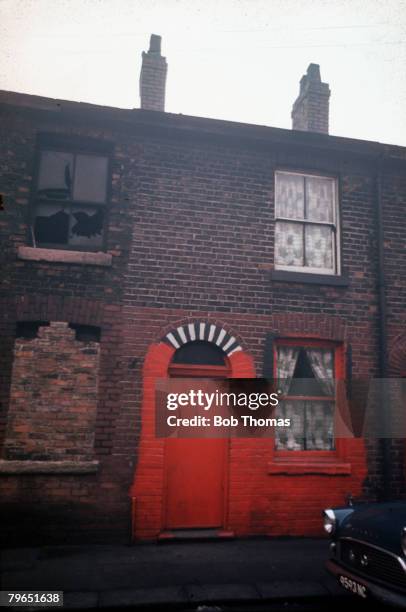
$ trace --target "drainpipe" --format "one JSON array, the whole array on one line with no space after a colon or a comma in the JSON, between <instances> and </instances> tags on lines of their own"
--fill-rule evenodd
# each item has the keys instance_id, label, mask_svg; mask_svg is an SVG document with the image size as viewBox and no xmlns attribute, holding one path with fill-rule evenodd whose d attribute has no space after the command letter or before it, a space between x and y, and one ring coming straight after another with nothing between
<instances>
[{"instance_id":1,"label":"drainpipe","mask_svg":"<svg viewBox=\"0 0 406 612\"><path fill-rule=\"evenodd\" d=\"M386 313L386 281L385 277L383 212L382 191L382 177L385 155L385 150L379 155L376 179L376 229L378 256L378 268L377 272L378 280L378 343L379 377L385 380L388 376L388 363ZM391 493L391 440L385 437L381 439L382 459L382 476L383 480L382 495L384 500L389 500ZM382 424L385 436L387 432L388 415L386 407L391 405L387 400L386 385L380 384L379 401L380 406L379 408L382 412Z\"/></svg>"}]
</instances>

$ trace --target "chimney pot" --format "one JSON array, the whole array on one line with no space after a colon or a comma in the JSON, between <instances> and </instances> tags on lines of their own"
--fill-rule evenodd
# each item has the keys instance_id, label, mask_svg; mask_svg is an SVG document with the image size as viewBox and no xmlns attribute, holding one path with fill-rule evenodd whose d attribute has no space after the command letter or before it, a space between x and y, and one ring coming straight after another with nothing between
<instances>
[{"instance_id":1,"label":"chimney pot","mask_svg":"<svg viewBox=\"0 0 406 612\"><path fill-rule=\"evenodd\" d=\"M299 95L294 104L292 110L292 129L297 130L324 133L328 134L329 130L329 101L330 93L329 84L321 82L320 67L318 64L310 63L305 74L300 81L300 90Z\"/></svg>"},{"instance_id":2,"label":"chimney pot","mask_svg":"<svg viewBox=\"0 0 406 612\"><path fill-rule=\"evenodd\" d=\"M161 36L156 35L152 34L150 38L150 42L149 53L156 53L160 55L161 53Z\"/></svg>"},{"instance_id":3,"label":"chimney pot","mask_svg":"<svg viewBox=\"0 0 406 612\"><path fill-rule=\"evenodd\" d=\"M321 82L320 67L318 64L310 63L307 70L307 75L310 81L319 82Z\"/></svg>"}]
</instances>

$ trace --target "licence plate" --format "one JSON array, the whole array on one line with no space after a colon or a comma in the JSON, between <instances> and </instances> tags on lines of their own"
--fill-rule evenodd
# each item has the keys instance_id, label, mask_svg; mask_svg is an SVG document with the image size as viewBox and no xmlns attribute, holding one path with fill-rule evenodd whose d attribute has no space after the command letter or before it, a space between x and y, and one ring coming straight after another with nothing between
<instances>
[{"instance_id":1,"label":"licence plate","mask_svg":"<svg viewBox=\"0 0 406 612\"><path fill-rule=\"evenodd\" d=\"M339 575L338 579L342 587L351 592L363 598L367 598L367 587L360 583L343 575Z\"/></svg>"}]
</instances>

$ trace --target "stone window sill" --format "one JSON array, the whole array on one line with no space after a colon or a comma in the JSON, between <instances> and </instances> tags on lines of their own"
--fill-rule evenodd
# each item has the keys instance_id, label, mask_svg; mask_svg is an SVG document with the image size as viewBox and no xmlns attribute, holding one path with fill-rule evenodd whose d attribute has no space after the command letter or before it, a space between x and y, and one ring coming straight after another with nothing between
<instances>
[{"instance_id":1,"label":"stone window sill","mask_svg":"<svg viewBox=\"0 0 406 612\"><path fill-rule=\"evenodd\" d=\"M279 282L288 282L334 286L349 287L349 279L345 276L339 276L324 274L317 274L283 270L271 270L271 280Z\"/></svg>"},{"instance_id":2,"label":"stone window sill","mask_svg":"<svg viewBox=\"0 0 406 612\"><path fill-rule=\"evenodd\" d=\"M99 461L42 461L20 460L0 460L0 474L12 475L13 474L83 474L94 473L98 471L99 465Z\"/></svg>"},{"instance_id":3,"label":"stone window sill","mask_svg":"<svg viewBox=\"0 0 406 612\"><path fill-rule=\"evenodd\" d=\"M276 461L268 464L268 474L277 475L299 475L316 474L337 475L339 476L351 474L351 464L340 462L318 462L310 461L294 462L284 461L278 462Z\"/></svg>"},{"instance_id":4,"label":"stone window sill","mask_svg":"<svg viewBox=\"0 0 406 612\"><path fill-rule=\"evenodd\" d=\"M83 265L91 265L108 267L112 265L112 254L101 252L92 252L74 251L43 248L37 248L25 246L19 246L17 255L19 259L28 261L68 263Z\"/></svg>"}]
</instances>

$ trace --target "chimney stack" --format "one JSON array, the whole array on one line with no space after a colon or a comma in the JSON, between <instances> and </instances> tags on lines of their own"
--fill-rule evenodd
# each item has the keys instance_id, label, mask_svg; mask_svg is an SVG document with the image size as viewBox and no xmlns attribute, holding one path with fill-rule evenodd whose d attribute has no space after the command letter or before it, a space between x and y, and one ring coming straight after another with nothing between
<instances>
[{"instance_id":1,"label":"chimney stack","mask_svg":"<svg viewBox=\"0 0 406 612\"><path fill-rule=\"evenodd\" d=\"M160 111L165 111L165 89L167 70L167 66L166 59L161 56L161 37L152 33L150 40L149 52L142 52L142 64L140 78L140 89L141 109Z\"/></svg>"},{"instance_id":2,"label":"chimney stack","mask_svg":"<svg viewBox=\"0 0 406 612\"><path fill-rule=\"evenodd\" d=\"M300 90L299 95L294 103L291 114L292 118L292 129L329 134L329 104L330 90L328 84L321 82L320 69L320 65L311 63L308 67L307 72L300 80Z\"/></svg>"}]
</instances>

